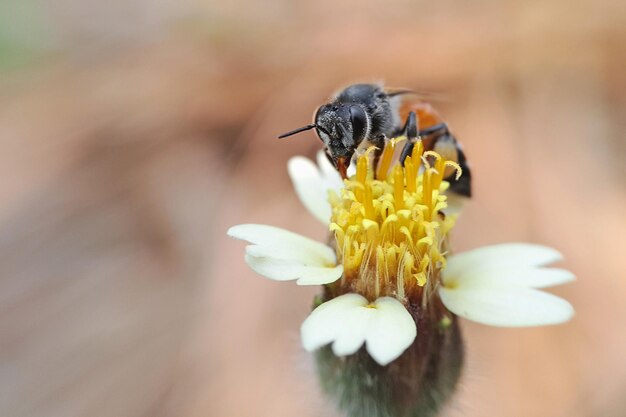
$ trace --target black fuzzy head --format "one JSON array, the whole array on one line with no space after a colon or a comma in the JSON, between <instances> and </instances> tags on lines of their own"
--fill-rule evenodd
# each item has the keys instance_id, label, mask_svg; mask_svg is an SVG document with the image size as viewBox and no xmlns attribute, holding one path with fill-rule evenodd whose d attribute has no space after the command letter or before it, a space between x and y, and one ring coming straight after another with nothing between
<instances>
[{"instance_id":1,"label":"black fuzzy head","mask_svg":"<svg viewBox=\"0 0 626 417\"><path fill-rule=\"evenodd\" d=\"M370 123L369 117L363 107L357 104L330 103L321 106L317 111L315 117L315 124L318 135L325 145L331 158L337 167L340 160L348 164L357 147L369 133Z\"/></svg>"}]
</instances>

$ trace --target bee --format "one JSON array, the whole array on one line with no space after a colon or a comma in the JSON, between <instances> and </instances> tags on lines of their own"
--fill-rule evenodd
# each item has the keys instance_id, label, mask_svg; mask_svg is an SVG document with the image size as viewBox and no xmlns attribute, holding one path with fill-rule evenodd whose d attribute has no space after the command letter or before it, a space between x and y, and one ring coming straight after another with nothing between
<instances>
[{"instance_id":1,"label":"bee","mask_svg":"<svg viewBox=\"0 0 626 417\"><path fill-rule=\"evenodd\" d=\"M377 146L376 162L388 138L406 135L408 140L401 154L402 163L411 152L416 141L419 137L423 142L425 150L432 150L459 164L463 171L461 177L457 180L452 173L445 178L450 184L451 191L467 197L471 197L471 175L465 155L460 144L450 131L447 125L429 103L418 98L415 92L408 90L387 90L377 84L353 84L342 90L334 96L330 102L320 106L314 114L314 123L310 124L280 135L280 139L314 129L325 146L326 154L343 178L347 178L347 170L357 149L372 146Z\"/></svg>"}]
</instances>

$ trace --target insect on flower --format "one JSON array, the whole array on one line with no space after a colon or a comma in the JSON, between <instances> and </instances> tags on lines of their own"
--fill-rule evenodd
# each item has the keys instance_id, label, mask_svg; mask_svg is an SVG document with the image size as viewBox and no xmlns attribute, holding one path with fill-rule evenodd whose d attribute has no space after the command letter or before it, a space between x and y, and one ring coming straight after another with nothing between
<instances>
[{"instance_id":1,"label":"insect on flower","mask_svg":"<svg viewBox=\"0 0 626 417\"><path fill-rule=\"evenodd\" d=\"M458 161L426 148L428 142L400 137L385 141L378 155L373 148L355 151L356 173L343 180L322 150L318 154L317 165L302 156L289 160L288 170L297 193L306 208L327 227L333 239L329 245L273 226L250 224L235 226L227 231L230 236L247 241L245 261L257 273L273 280L294 280L300 285L320 285L324 288L314 309L301 326L302 345L306 350L315 352L322 386L350 416L399 416L432 415L452 393L460 375L463 353L458 317L489 325L515 327L554 324L569 320L575 312L569 302L540 289L574 280L570 271L545 266L562 258L556 250L540 245L520 243L500 244L451 255L450 234L458 216L450 211L448 196L450 181L462 178L463 168Z\"/></svg>"},{"instance_id":2,"label":"insect on flower","mask_svg":"<svg viewBox=\"0 0 626 417\"><path fill-rule=\"evenodd\" d=\"M402 153L401 162L410 154L418 137L422 139L425 150L434 150L448 159L458 163L462 170L462 175L456 178L453 172L448 172L445 179L449 182L451 191L467 197L471 196L471 176L465 155L458 141L450 132L448 126L430 104L420 99L415 92L408 90L387 90L377 84L353 84L337 93L330 103L324 104L317 109L313 123L283 134L278 138L285 138L304 131L315 129L326 148L326 154L340 173L343 179L347 177L347 169L357 149L365 150L375 145L374 158L376 164L388 138L404 135L408 138Z\"/></svg>"}]
</instances>

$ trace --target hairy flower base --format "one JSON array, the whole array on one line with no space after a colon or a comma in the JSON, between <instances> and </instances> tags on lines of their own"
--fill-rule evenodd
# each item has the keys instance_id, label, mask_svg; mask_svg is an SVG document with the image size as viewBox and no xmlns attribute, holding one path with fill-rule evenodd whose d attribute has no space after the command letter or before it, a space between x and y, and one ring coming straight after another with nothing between
<instances>
[{"instance_id":1,"label":"hairy flower base","mask_svg":"<svg viewBox=\"0 0 626 417\"><path fill-rule=\"evenodd\" d=\"M434 416L453 394L461 373L463 358L463 345L457 318L427 314L418 306L410 306L409 311L416 323L420 335L400 357L387 366L380 366L363 347L356 354L345 357L337 357L329 346L316 351L315 359L322 389L348 417L425 417Z\"/></svg>"}]
</instances>

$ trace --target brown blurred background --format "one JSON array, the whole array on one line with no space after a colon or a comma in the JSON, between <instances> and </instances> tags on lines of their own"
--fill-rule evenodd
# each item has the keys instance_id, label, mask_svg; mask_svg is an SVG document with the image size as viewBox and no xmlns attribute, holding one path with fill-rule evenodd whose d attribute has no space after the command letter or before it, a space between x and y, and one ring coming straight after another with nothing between
<instances>
[{"instance_id":1,"label":"brown blurred background","mask_svg":"<svg viewBox=\"0 0 626 417\"><path fill-rule=\"evenodd\" d=\"M385 80L388 85L437 92L437 105L465 146L474 170L475 197L455 230L454 245L457 250L506 241L538 242L560 248L579 281L553 291L573 302L578 316L563 326L527 329L499 329L464 323L469 358L461 388L444 416L499 417L626 417L626 269L623 256L626 249L626 3L620 0L540 1L329 1L299 2L110 0L0 0L0 416L180 417L306 417L338 415L317 390L311 358L300 348L298 330L318 289L268 281L254 275L243 263L243 245L224 236L229 225L247 222L270 223L320 238L326 231L298 203L286 175L285 163L292 154L314 155L319 144L312 133L279 143L275 135L309 122L313 110L336 89L354 81Z\"/></svg>"}]
</instances>

